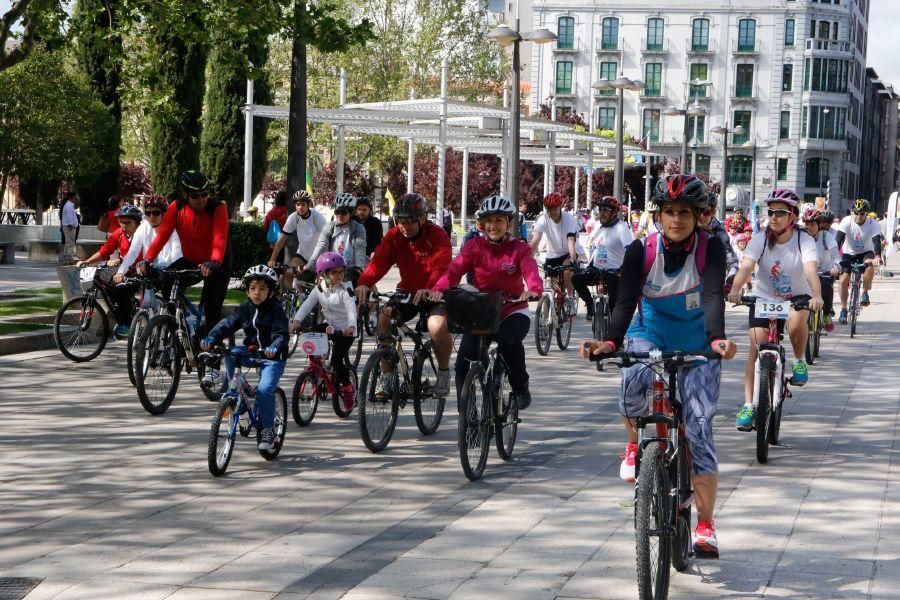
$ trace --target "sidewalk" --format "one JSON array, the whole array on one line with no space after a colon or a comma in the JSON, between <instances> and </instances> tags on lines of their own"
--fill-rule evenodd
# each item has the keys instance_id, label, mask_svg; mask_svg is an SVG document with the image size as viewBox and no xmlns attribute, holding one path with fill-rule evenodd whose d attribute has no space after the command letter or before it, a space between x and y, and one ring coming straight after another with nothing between
<instances>
[{"instance_id":1,"label":"sidewalk","mask_svg":"<svg viewBox=\"0 0 900 600\"><path fill-rule=\"evenodd\" d=\"M60 287L59 279L56 271L57 263L29 262L27 252L16 252L15 264L0 264L0 293L10 292L21 289L37 289L49 287Z\"/></svg>"}]
</instances>

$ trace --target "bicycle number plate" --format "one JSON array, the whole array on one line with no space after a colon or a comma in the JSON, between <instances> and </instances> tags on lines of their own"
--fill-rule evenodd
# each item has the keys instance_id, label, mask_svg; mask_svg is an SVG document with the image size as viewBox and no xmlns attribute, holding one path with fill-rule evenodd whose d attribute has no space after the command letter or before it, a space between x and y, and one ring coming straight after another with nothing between
<instances>
[{"instance_id":1,"label":"bicycle number plate","mask_svg":"<svg viewBox=\"0 0 900 600\"><path fill-rule=\"evenodd\" d=\"M85 267L80 270L79 275L80 281L86 283L92 282L95 276L98 267Z\"/></svg>"},{"instance_id":2,"label":"bicycle number plate","mask_svg":"<svg viewBox=\"0 0 900 600\"><path fill-rule=\"evenodd\" d=\"M778 300L762 298L757 298L755 305L755 317L762 318L787 319L789 315L790 302L786 300Z\"/></svg>"},{"instance_id":3,"label":"bicycle number plate","mask_svg":"<svg viewBox=\"0 0 900 600\"><path fill-rule=\"evenodd\" d=\"M299 343L299 349L303 354L315 356L322 356L328 353L328 335L324 333L305 333L300 336Z\"/></svg>"}]
</instances>

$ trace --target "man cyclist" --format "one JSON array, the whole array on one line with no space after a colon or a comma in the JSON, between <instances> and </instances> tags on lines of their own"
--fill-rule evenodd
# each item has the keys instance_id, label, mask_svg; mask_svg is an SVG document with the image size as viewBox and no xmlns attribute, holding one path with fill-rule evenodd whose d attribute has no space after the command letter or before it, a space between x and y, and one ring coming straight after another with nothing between
<instances>
[{"instance_id":1,"label":"man cyclist","mask_svg":"<svg viewBox=\"0 0 900 600\"><path fill-rule=\"evenodd\" d=\"M375 249L381 241L383 237L383 229L381 220L372 213L373 208L371 198L367 196L360 196L357 200L356 209L354 219L362 224L366 231L366 255L371 259Z\"/></svg>"},{"instance_id":2,"label":"man cyclist","mask_svg":"<svg viewBox=\"0 0 900 600\"><path fill-rule=\"evenodd\" d=\"M297 251L287 264L299 270L306 266L316 247L320 233L326 224L325 217L318 211L313 209L313 200L305 190L298 190L294 195L295 212L288 216L280 235L273 248L268 267L274 267L281 252L292 234L297 238ZM288 288L292 286L294 274L289 270L284 272L285 286Z\"/></svg>"},{"instance_id":3,"label":"man cyclist","mask_svg":"<svg viewBox=\"0 0 900 600\"><path fill-rule=\"evenodd\" d=\"M449 237L443 229L427 219L427 200L417 193L408 193L401 197L394 208L393 215L396 224L385 235L380 245L376 248L371 261L357 281L356 292L360 304L367 301L370 289L396 264L401 278L396 289L416 294L412 304L419 305L421 301L429 296L429 291L447 270L452 258L452 250ZM452 348L452 341L447 326L446 311L442 305L426 306L401 305L402 320L407 321L418 315L420 311L428 310L428 327L438 365L438 378L433 391L435 397L446 398L450 385L449 365ZM385 308L379 316L377 327L379 334L388 334L390 323L390 309ZM387 378L381 377L376 394L385 394L384 384ZM391 368L385 363L384 369Z\"/></svg>"},{"instance_id":4,"label":"man cyclist","mask_svg":"<svg viewBox=\"0 0 900 600\"><path fill-rule=\"evenodd\" d=\"M842 268L840 279L840 289L841 309L839 320L840 324L847 324L847 308L848 304L850 267L854 264L868 264L873 266L865 271L863 277L863 290L860 300L861 307L870 305L870 294L875 268L880 265L882 249L882 234L878 222L868 216L870 205L866 199L859 199L854 203L852 214L847 216L841 221L836 234L836 239L842 253L840 264Z\"/></svg>"},{"instance_id":5,"label":"man cyclist","mask_svg":"<svg viewBox=\"0 0 900 600\"><path fill-rule=\"evenodd\" d=\"M807 233L815 240L819 265L819 273L823 302L823 325L826 331L830 332L834 330L833 317L833 280L840 272L839 262L840 258L840 252L836 241L825 224L825 214L812 207L804 213L803 219Z\"/></svg>"},{"instance_id":6,"label":"man cyclist","mask_svg":"<svg viewBox=\"0 0 900 600\"><path fill-rule=\"evenodd\" d=\"M322 228L314 249L304 269L314 274L317 259L323 252L332 251L338 253L344 260L347 269L345 277L348 282L354 284L362 271L368 264L368 256L366 252L366 230L363 225L351 218L356 209L356 198L350 193L338 193L335 198L333 205L334 218Z\"/></svg>"},{"instance_id":7,"label":"man cyclist","mask_svg":"<svg viewBox=\"0 0 900 600\"><path fill-rule=\"evenodd\" d=\"M546 236L547 244L545 267L557 267L565 265L574 265L577 261L577 236L580 230L580 225L572 214L561 209L563 200L560 194L554 192L546 195L543 201L546 210L537 220L533 229L533 237L530 245L533 253L537 252L542 239ZM565 270L562 279L565 289L570 299L574 297L574 288L572 282L572 270Z\"/></svg>"},{"instance_id":8,"label":"man cyclist","mask_svg":"<svg viewBox=\"0 0 900 600\"><path fill-rule=\"evenodd\" d=\"M588 238L588 247L591 254L591 262L585 271L573 275L572 280L574 288L585 303L588 322L594 318L594 308L589 287L602 281L609 297L609 311L613 310L618 295L619 273L625 254L626 247L634 240L631 227L620 219L620 202L612 196L604 196L594 208L595 224Z\"/></svg>"}]
</instances>

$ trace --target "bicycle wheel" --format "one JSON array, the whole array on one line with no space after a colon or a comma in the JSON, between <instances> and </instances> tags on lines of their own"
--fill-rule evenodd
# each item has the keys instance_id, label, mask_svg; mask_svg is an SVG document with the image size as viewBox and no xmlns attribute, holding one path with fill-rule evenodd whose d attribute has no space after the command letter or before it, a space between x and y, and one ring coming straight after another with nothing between
<instances>
[{"instance_id":1,"label":"bicycle wheel","mask_svg":"<svg viewBox=\"0 0 900 600\"><path fill-rule=\"evenodd\" d=\"M535 341L537 352L542 356L546 356L549 351L550 343L553 332L553 325L551 321L551 300L547 295L543 295L538 303L535 313Z\"/></svg>"},{"instance_id":2,"label":"bicycle wheel","mask_svg":"<svg viewBox=\"0 0 900 600\"><path fill-rule=\"evenodd\" d=\"M502 460L507 461L511 460L515 444L518 424L518 405L508 379L508 374L505 366L501 361L497 361L495 365L492 384L495 391L494 396L498 400L497 405L498 412L494 419L494 429L495 443L498 453Z\"/></svg>"},{"instance_id":3,"label":"bicycle wheel","mask_svg":"<svg viewBox=\"0 0 900 600\"><path fill-rule=\"evenodd\" d=\"M278 455L283 445L286 432L287 418L287 402L285 393L280 387L276 387L275 392L275 401L274 406L275 410L274 431L274 446L272 450L259 450L260 455L265 459L270 461L275 459ZM261 440L262 430L257 427L257 445Z\"/></svg>"},{"instance_id":4,"label":"bicycle wheel","mask_svg":"<svg viewBox=\"0 0 900 600\"><path fill-rule=\"evenodd\" d=\"M577 300L573 304L573 309L571 313L565 305L560 308L560 315L559 326L556 330L556 337L557 345L560 350L566 350L570 341L574 317L577 312Z\"/></svg>"},{"instance_id":5,"label":"bicycle wheel","mask_svg":"<svg viewBox=\"0 0 900 600\"><path fill-rule=\"evenodd\" d=\"M84 362L89 361L98 356L104 349L109 337L110 325L105 311L98 301L87 296L80 296L71 299L58 310L54 323L53 332L56 344L61 353L67 358L75 362Z\"/></svg>"},{"instance_id":6,"label":"bicycle wheel","mask_svg":"<svg viewBox=\"0 0 900 600\"><path fill-rule=\"evenodd\" d=\"M595 299L594 304L594 317L592 323L592 330L594 339L603 341L606 336L607 326L608 325L606 312L607 308L607 302L605 298L600 297Z\"/></svg>"},{"instance_id":7,"label":"bicycle wheel","mask_svg":"<svg viewBox=\"0 0 900 600\"><path fill-rule=\"evenodd\" d=\"M180 343L177 337L175 319L172 315L164 314L152 318L138 341L135 354L135 372L137 393L143 408L149 413L155 415L164 413L172 403L178 388L183 360Z\"/></svg>"},{"instance_id":8,"label":"bicycle wheel","mask_svg":"<svg viewBox=\"0 0 900 600\"><path fill-rule=\"evenodd\" d=\"M221 399L223 393L227 390L228 384L227 378L219 362L207 364L201 361L197 361L197 368L196 372L201 389L205 397L210 401L217 402ZM220 372L216 377L215 373L212 381L216 382L209 386L203 385L203 380L208 370L214 370Z\"/></svg>"},{"instance_id":9,"label":"bicycle wheel","mask_svg":"<svg viewBox=\"0 0 900 600\"><path fill-rule=\"evenodd\" d=\"M349 354L349 361L352 369L357 369L363 353L364 335L364 323L362 314L360 313L357 320L356 329L356 336L353 345Z\"/></svg>"},{"instance_id":10,"label":"bicycle wheel","mask_svg":"<svg viewBox=\"0 0 900 600\"><path fill-rule=\"evenodd\" d=\"M343 401L340 392L339 385L335 385L335 391L332 395L332 406L335 413L339 418L344 419L348 418L352 414L353 408L352 406L348 411L343 406ZM350 382L357 394L359 389L358 384L358 380L356 372L356 368L349 363L346 364L349 372ZM354 402L354 407L356 403Z\"/></svg>"},{"instance_id":11,"label":"bicycle wheel","mask_svg":"<svg viewBox=\"0 0 900 600\"><path fill-rule=\"evenodd\" d=\"M857 326L857 321L859 310L859 285L857 281L853 281L851 287L851 291L849 307L849 316L850 336L851 338L855 337Z\"/></svg>"},{"instance_id":12,"label":"bicycle wheel","mask_svg":"<svg viewBox=\"0 0 900 600\"><path fill-rule=\"evenodd\" d=\"M480 364L473 364L470 369L463 383L458 426L458 443L461 465L468 480L475 481L482 476L486 463L490 441L492 412L490 395L483 380L484 370Z\"/></svg>"},{"instance_id":13,"label":"bicycle wheel","mask_svg":"<svg viewBox=\"0 0 900 600\"><path fill-rule=\"evenodd\" d=\"M805 352L805 357L807 364L811 365L814 364L815 358L815 346L817 333L816 333L818 321L818 311L809 311L808 320L808 337Z\"/></svg>"},{"instance_id":14,"label":"bicycle wheel","mask_svg":"<svg viewBox=\"0 0 900 600\"><path fill-rule=\"evenodd\" d=\"M366 447L372 452L379 452L386 448L393 434L397 422L399 407L399 380L397 364L392 355L393 348L380 349L371 355L365 366L358 394L359 421L360 435ZM381 365L382 359L391 362L395 368L385 376L385 385L386 397L376 397L376 389L383 374Z\"/></svg>"},{"instance_id":15,"label":"bicycle wheel","mask_svg":"<svg viewBox=\"0 0 900 600\"><path fill-rule=\"evenodd\" d=\"M323 393L322 385L319 381L315 374L310 371L302 371L298 377L294 385L292 393L292 413L294 421L301 427L308 426L312 421L317 409L320 398Z\"/></svg>"},{"instance_id":16,"label":"bicycle wheel","mask_svg":"<svg viewBox=\"0 0 900 600\"><path fill-rule=\"evenodd\" d=\"M781 396L781 400L778 404L771 412L768 435L768 439L769 445L778 445L780 432L780 427L785 399L788 392L786 383L782 383Z\"/></svg>"},{"instance_id":17,"label":"bicycle wheel","mask_svg":"<svg viewBox=\"0 0 900 600\"><path fill-rule=\"evenodd\" d=\"M635 526L637 577L640 600L661 600L666 598L669 582L670 546L669 483L658 444L647 445L643 453L636 489L635 512Z\"/></svg>"},{"instance_id":18,"label":"bicycle wheel","mask_svg":"<svg viewBox=\"0 0 900 600\"><path fill-rule=\"evenodd\" d=\"M238 417L235 407L235 398L232 396L221 399L211 425L208 446L208 467L212 475L219 476L224 474L230 462L232 456L236 434Z\"/></svg>"},{"instance_id":19,"label":"bicycle wheel","mask_svg":"<svg viewBox=\"0 0 900 600\"><path fill-rule=\"evenodd\" d=\"M436 432L441 422L445 404L445 398L434 398L433 389L437 381L438 373L438 368L430 345L425 345L414 355L411 375L413 396L413 405L416 423L419 430L423 435L430 435Z\"/></svg>"},{"instance_id":20,"label":"bicycle wheel","mask_svg":"<svg viewBox=\"0 0 900 600\"><path fill-rule=\"evenodd\" d=\"M140 335L149 323L150 317L150 312L146 309L139 309L135 314L132 320L127 341L126 355L127 367L130 382L133 386L137 384L134 371L134 362L135 346L140 338Z\"/></svg>"},{"instance_id":21,"label":"bicycle wheel","mask_svg":"<svg viewBox=\"0 0 900 600\"><path fill-rule=\"evenodd\" d=\"M775 373L770 361L760 361L759 387L757 391L757 402L755 418L756 438L756 453L758 462L762 464L766 463L768 459L770 413L772 405L772 399Z\"/></svg>"},{"instance_id":22,"label":"bicycle wheel","mask_svg":"<svg viewBox=\"0 0 900 600\"><path fill-rule=\"evenodd\" d=\"M691 497L692 493L691 470L688 455L687 441L682 439L683 444L679 450L674 470L677 476L672 479L676 482L678 492L673 506L675 521L674 534L671 540L671 562L676 571L681 572L687 567L692 549L692 514Z\"/></svg>"}]
</instances>

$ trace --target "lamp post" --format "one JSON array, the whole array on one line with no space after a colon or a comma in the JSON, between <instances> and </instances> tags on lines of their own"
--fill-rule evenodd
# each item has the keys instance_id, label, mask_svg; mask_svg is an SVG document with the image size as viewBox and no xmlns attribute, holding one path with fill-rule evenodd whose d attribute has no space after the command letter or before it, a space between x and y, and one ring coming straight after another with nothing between
<instances>
[{"instance_id":1,"label":"lamp post","mask_svg":"<svg viewBox=\"0 0 900 600\"><path fill-rule=\"evenodd\" d=\"M830 109L826 107L822 110L823 116L821 120L820 131L822 142L822 149L820 158L819 169L820 192L819 197L824 196L824 184L823 169L825 149L825 121L827 116L830 112Z\"/></svg>"},{"instance_id":2,"label":"lamp post","mask_svg":"<svg viewBox=\"0 0 900 600\"><path fill-rule=\"evenodd\" d=\"M753 140L745 143L744 146L749 147L752 143L753 151L753 160L751 168L752 169L751 180L751 202L756 200L756 170L757 150L767 150L771 146L766 140L759 141Z\"/></svg>"},{"instance_id":3,"label":"lamp post","mask_svg":"<svg viewBox=\"0 0 900 600\"><path fill-rule=\"evenodd\" d=\"M640 91L644 89L644 83L639 80L632 80L620 74L620 77L613 81L603 78L597 81L592 87L597 90L604 91L617 90L616 135L616 160L614 176L614 196L622 203L624 196L624 121L623 117L624 105L624 91Z\"/></svg>"},{"instance_id":4,"label":"lamp post","mask_svg":"<svg viewBox=\"0 0 900 600\"><path fill-rule=\"evenodd\" d=\"M715 126L709 131L723 136L723 168L722 179L720 189L720 200L717 207L717 216L720 220L724 220L726 211L725 202L726 204L726 193L728 177L728 135L732 134L740 136L746 134L746 130L743 126L739 125L731 129L721 126Z\"/></svg>"},{"instance_id":5,"label":"lamp post","mask_svg":"<svg viewBox=\"0 0 900 600\"><path fill-rule=\"evenodd\" d=\"M700 106L696 96L693 105L688 106L690 96L687 92L688 84L692 87L705 87L713 84L711 81L703 80L694 80L689 82L685 82L686 93L683 108L678 108L673 105L666 108L662 113L667 116L684 116L684 121L680 161L680 168L682 173L686 172L687 153L688 139L689 141L688 129L689 119L694 117L694 130L693 137L696 138L696 118L707 114L705 110Z\"/></svg>"},{"instance_id":6,"label":"lamp post","mask_svg":"<svg viewBox=\"0 0 900 600\"><path fill-rule=\"evenodd\" d=\"M519 178L520 134L521 106L520 93L520 42L525 41L531 41L540 44L556 41L559 37L544 27L529 33L519 33L520 22L517 2L515 30L503 24L494 28L487 34L488 38L503 46L512 46L513 61L512 59L513 79L511 105L509 156L508 165L509 170L507 195L515 207L518 205Z\"/></svg>"},{"instance_id":7,"label":"lamp post","mask_svg":"<svg viewBox=\"0 0 900 600\"><path fill-rule=\"evenodd\" d=\"M699 144L698 140L696 136L696 131L693 133L695 134L690 143L691 155L691 169L693 173L697 173L697 167L696 163L697 157L697 151L699 148Z\"/></svg>"}]
</instances>

